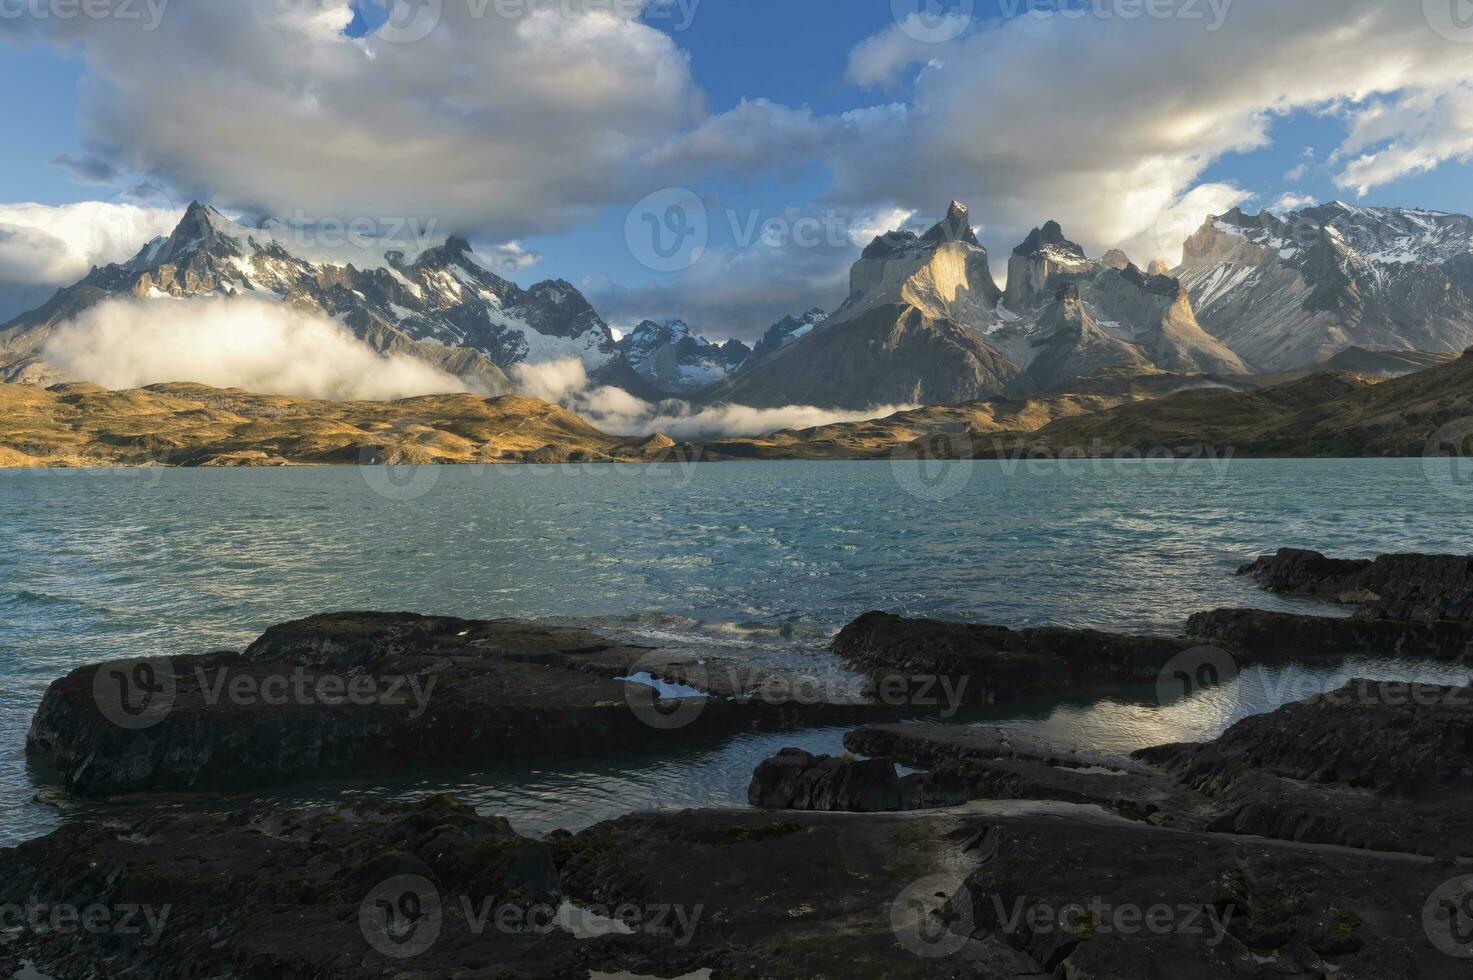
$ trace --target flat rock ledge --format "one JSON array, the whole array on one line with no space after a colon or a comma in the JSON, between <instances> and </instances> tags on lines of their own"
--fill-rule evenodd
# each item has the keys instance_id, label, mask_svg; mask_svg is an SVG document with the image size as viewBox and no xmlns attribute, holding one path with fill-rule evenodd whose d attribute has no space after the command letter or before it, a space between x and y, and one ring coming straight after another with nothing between
<instances>
[{"instance_id":1,"label":"flat rock ledge","mask_svg":"<svg viewBox=\"0 0 1473 980\"><path fill-rule=\"evenodd\" d=\"M1163 668L1175 658L1199 645L1200 641L1170 637L1116 634L1092 630L1053 628L1014 630L1001 626L905 618L884 612L868 612L849 624L831 641L834 652L866 675L877 690L904 691L913 699L928 698L954 708L1109 690L1124 686L1155 683Z\"/></svg>"},{"instance_id":2,"label":"flat rock ledge","mask_svg":"<svg viewBox=\"0 0 1473 980\"><path fill-rule=\"evenodd\" d=\"M1121 817L1162 827L1411 854L1449 860L1473 857L1473 688L1353 680L1341 689L1240 721L1212 742L1156 746L1126 756L1061 749L1020 733L979 726L909 724L865 726L846 736L845 747L856 753L896 759L916 769L947 770L961 779L971 800L1049 800L1098 806Z\"/></svg>"},{"instance_id":3,"label":"flat rock ledge","mask_svg":"<svg viewBox=\"0 0 1473 980\"><path fill-rule=\"evenodd\" d=\"M1454 919L1473 872L1459 857L1468 843L1469 690L1355 682L1343 690L1241 722L1212 743L1161 747L1126 757L1066 750L995 729L919 724L870 726L850 736L851 749L881 749L918 767L955 767L979 798L960 806L902 814L724 810L642 813L534 841L450 798L308 810L249 810L225 816L114 812L105 823L78 823L0 854L0 905L128 911L137 931L11 928L0 941L0 976L28 964L59 980L100 976L168 980L204 977L580 980L611 975L722 980L1090 978L1094 980L1305 978L1356 980L1467 980L1472 950ZM574 906L609 916L595 929L562 928L548 913ZM798 757L794 766L805 773L822 760Z\"/></svg>"},{"instance_id":4,"label":"flat rock ledge","mask_svg":"<svg viewBox=\"0 0 1473 980\"><path fill-rule=\"evenodd\" d=\"M748 790L748 803L759 808L873 813L931 809L963 804L968 798L966 784L955 769L943 767L935 771L899 776L892 760L816 756L797 748L787 748L758 765Z\"/></svg>"},{"instance_id":5,"label":"flat rock ledge","mask_svg":"<svg viewBox=\"0 0 1473 980\"><path fill-rule=\"evenodd\" d=\"M1198 613L1190 617L1186 630L1202 642L1213 642L1236 651L1250 651L1259 658L1284 661L1361 653L1466 663L1473 666L1473 624L1454 621L1379 620L1356 617L1313 616L1266 610L1238 608Z\"/></svg>"},{"instance_id":6,"label":"flat rock ledge","mask_svg":"<svg viewBox=\"0 0 1473 980\"><path fill-rule=\"evenodd\" d=\"M1275 593L1322 598L1357 607L1357 615L1363 619L1395 621L1427 620L1459 622L1473 626L1473 557L1449 555L1387 554L1368 560L1333 559L1314 551L1286 548L1241 567L1237 574L1253 578L1260 586Z\"/></svg>"},{"instance_id":7,"label":"flat rock ledge","mask_svg":"<svg viewBox=\"0 0 1473 980\"><path fill-rule=\"evenodd\" d=\"M546 756L591 756L672 740L828 725L849 725L927 713L925 706L770 698L737 689L738 673L647 648L620 645L590 632L509 620L481 621L391 613L339 613L274 626L245 651L85 666L51 685L31 725L26 749L37 765L55 768L70 795L97 797L156 791L232 791L337 772L388 772L483 764ZM675 686L662 698L651 685L618 679L642 675Z\"/></svg>"}]
</instances>

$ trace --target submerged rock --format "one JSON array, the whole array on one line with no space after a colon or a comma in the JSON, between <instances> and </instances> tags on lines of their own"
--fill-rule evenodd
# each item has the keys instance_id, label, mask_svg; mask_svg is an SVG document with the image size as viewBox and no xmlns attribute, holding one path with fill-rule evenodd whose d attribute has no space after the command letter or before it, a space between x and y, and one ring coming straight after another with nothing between
<instances>
[{"instance_id":1,"label":"submerged rock","mask_svg":"<svg viewBox=\"0 0 1473 980\"><path fill-rule=\"evenodd\" d=\"M761 808L875 813L935 808L963 804L967 798L966 785L954 769L898 776L894 763L886 759L859 760L841 757L815 756L800 749L788 748L758 765L748 789L748 803Z\"/></svg>"},{"instance_id":2,"label":"submerged rock","mask_svg":"<svg viewBox=\"0 0 1473 980\"><path fill-rule=\"evenodd\" d=\"M755 678L683 657L615 643L593 633L509 620L479 621L389 613L346 613L318 616L271 628L242 655L226 653L82 667L50 686L33 722L26 745L33 758L56 767L71 794L96 797L144 791L192 791L247 788L334 772L420 770L432 766L466 766L553 755L596 756L671 739L836 724L853 724L916 713L910 706L775 697ZM675 697L660 697L658 684L674 685ZM642 676L648 683L619 680Z\"/></svg>"}]
</instances>

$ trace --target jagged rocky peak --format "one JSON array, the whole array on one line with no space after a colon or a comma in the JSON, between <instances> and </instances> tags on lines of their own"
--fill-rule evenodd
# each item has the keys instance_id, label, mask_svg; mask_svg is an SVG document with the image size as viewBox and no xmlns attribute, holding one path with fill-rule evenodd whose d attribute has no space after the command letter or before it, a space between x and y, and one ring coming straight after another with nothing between
<instances>
[{"instance_id":1,"label":"jagged rocky peak","mask_svg":"<svg viewBox=\"0 0 1473 980\"><path fill-rule=\"evenodd\" d=\"M1101 258L1101 264L1108 268L1122 270L1133 264L1127 254L1123 250L1117 248L1108 250Z\"/></svg>"},{"instance_id":2,"label":"jagged rocky peak","mask_svg":"<svg viewBox=\"0 0 1473 980\"><path fill-rule=\"evenodd\" d=\"M751 358L755 360L776 352L805 337L829 318L829 314L819 307L813 307L798 316L789 315L771 326L767 330L751 352Z\"/></svg>"},{"instance_id":3,"label":"jagged rocky peak","mask_svg":"<svg viewBox=\"0 0 1473 980\"><path fill-rule=\"evenodd\" d=\"M1161 258L1157 258L1151 260L1147 268L1147 274L1153 276L1164 276L1170 274L1171 268L1167 262Z\"/></svg>"},{"instance_id":4,"label":"jagged rocky peak","mask_svg":"<svg viewBox=\"0 0 1473 980\"><path fill-rule=\"evenodd\" d=\"M962 242L980 248L982 247L970 223L969 210L966 205L953 201L950 205L945 217L920 237L921 241L936 244L947 242Z\"/></svg>"},{"instance_id":5,"label":"jagged rocky peak","mask_svg":"<svg viewBox=\"0 0 1473 980\"><path fill-rule=\"evenodd\" d=\"M734 339L718 345L698 335L682 320L677 318L659 323L645 319L619 341L617 347L634 371L658 390L672 394L687 395L704 389L738 371L752 353L746 345Z\"/></svg>"},{"instance_id":6,"label":"jagged rocky peak","mask_svg":"<svg viewBox=\"0 0 1473 980\"><path fill-rule=\"evenodd\" d=\"M1183 264L1178 270L1203 326L1263 371L1279 371L1317 364L1350 347L1454 352L1473 342L1473 217L1419 209L1359 207L1337 201L1276 216L1267 211L1253 216L1237 208L1209 219L1185 242Z\"/></svg>"},{"instance_id":7,"label":"jagged rocky peak","mask_svg":"<svg viewBox=\"0 0 1473 980\"><path fill-rule=\"evenodd\" d=\"M1067 238L1058 222L1051 220L1033 230L1014 250L1009 260L1008 286L1004 299L1005 306L1016 312L1023 312L1051 299L1056 292L1055 281L1058 276L1082 276L1090 274L1097 269L1097 264L1090 261L1081 247Z\"/></svg>"},{"instance_id":8,"label":"jagged rocky peak","mask_svg":"<svg viewBox=\"0 0 1473 980\"><path fill-rule=\"evenodd\" d=\"M835 320L845 320L881 305L911 306L931 317L968 321L987 316L1002 296L991 274L986 250L975 235L966 206L953 201L943 218L922 236L906 231L895 231L874 240L851 270L850 297L835 315Z\"/></svg>"}]
</instances>

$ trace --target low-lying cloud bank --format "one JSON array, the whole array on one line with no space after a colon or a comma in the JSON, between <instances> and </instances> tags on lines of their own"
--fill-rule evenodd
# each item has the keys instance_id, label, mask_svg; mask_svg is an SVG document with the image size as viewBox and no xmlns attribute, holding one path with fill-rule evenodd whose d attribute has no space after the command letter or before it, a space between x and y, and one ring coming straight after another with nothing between
<instances>
[{"instance_id":1,"label":"low-lying cloud bank","mask_svg":"<svg viewBox=\"0 0 1473 980\"><path fill-rule=\"evenodd\" d=\"M912 405L877 406L861 411L843 411L796 405L777 408L756 408L739 405L719 405L695 410L689 403L674 399L656 404L643 401L618 388L592 384L580 359L573 357L551 362L518 365L511 370L513 380L525 394L560 404L607 432L622 435L647 435L659 432L680 440L698 440L726 437L758 436L781 429L804 428L884 417L916 407Z\"/></svg>"},{"instance_id":2,"label":"low-lying cloud bank","mask_svg":"<svg viewBox=\"0 0 1473 980\"><path fill-rule=\"evenodd\" d=\"M198 297L178 299L118 298L101 303L59 328L46 344L42 357L68 376L118 390L165 382L196 382L218 387L236 387L259 393L337 400L381 400L468 390L463 380L406 356L384 356L368 347L335 321L267 299Z\"/></svg>"}]
</instances>

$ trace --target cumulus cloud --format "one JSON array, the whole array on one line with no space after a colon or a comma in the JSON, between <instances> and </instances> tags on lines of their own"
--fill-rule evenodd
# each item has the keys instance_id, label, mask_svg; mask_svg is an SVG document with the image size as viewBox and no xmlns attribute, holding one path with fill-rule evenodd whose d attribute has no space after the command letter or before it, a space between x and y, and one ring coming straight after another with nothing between
<instances>
[{"instance_id":1,"label":"cumulus cloud","mask_svg":"<svg viewBox=\"0 0 1473 980\"><path fill-rule=\"evenodd\" d=\"M152 237L168 234L183 216L179 210L115 202L88 202L57 206L34 204L0 204L0 282L65 286L87 274L93 266L128 260Z\"/></svg>"},{"instance_id":2,"label":"cumulus cloud","mask_svg":"<svg viewBox=\"0 0 1473 980\"><path fill-rule=\"evenodd\" d=\"M909 405L878 406L864 411L837 411L810 406L795 406L761 409L728 404L697 409L678 399L652 405L617 388L591 385L581 360L575 357L550 362L516 365L511 375L523 393L562 405L603 430L619 435L642 436L659 432L680 440L689 440L762 435L781 429L799 428L884 417L916 407Z\"/></svg>"},{"instance_id":3,"label":"cumulus cloud","mask_svg":"<svg viewBox=\"0 0 1473 980\"><path fill-rule=\"evenodd\" d=\"M861 250L877 236L902 228L922 230L937 218L921 219L907 209L842 209L821 207L793 207L764 212L709 209L708 216L713 236L726 244L706 248L690 269L641 286L628 287L601 276L587 278L579 285L607 320L633 324L643 319L683 319L709 339L720 341L734 338L753 344L775 321L814 307L832 310L848 295L849 270Z\"/></svg>"},{"instance_id":4,"label":"cumulus cloud","mask_svg":"<svg viewBox=\"0 0 1473 980\"><path fill-rule=\"evenodd\" d=\"M1315 205L1315 197L1288 192L1281 196L1269 206L1271 211L1280 215Z\"/></svg>"},{"instance_id":5,"label":"cumulus cloud","mask_svg":"<svg viewBox=\"0 0 1473 980\"><path fill-rule=\"evenodd\" d=\"M406 356L383 356L369 348L333 320L266 299L199 297L184 299L112 298L59 327L43 348L43 358L67 376L119 389L169 382L196 382L218 387L238 387L255 392L338 400L379 400L467 390L462 380Z\"/></svg>"},{"instance_id":6,"label":"cumulus cloud","mask_svg":"<svg viewBox=\"0 0 1473 980\"><path fill-rule=\"evenodd\" d=\"M425 37L405 43L374 32L350 37L355 11L343 0L200 0L161 19L155 31L134 30L110 21L53 20L38 28L81 52L86 62L81 118L89 147L121 169L156 176L195 195L251 212L284 215L300 208L341 217L417 217L503 238L566 228L612 202L624 200L645 177L638 158L699 120L704 111L685 56L668 34L638 20L637 4L568 5L435 3L440 22Z\"/></svg>"},{"instance_id":7,"label":"cumulus cloud","mask_svg":"<svg viewBox=\"0 0 1473 980\"><path fill-rule=\"evenodd\" d=\"M674 143L692 164L742 160L738 137L760 116L775 122L761 158L790 161L816 141L835 178L830 200L851 208L883 205L928 212L956 196L994 227L989 245L1008 249L1032 226L1052 216L1095 255L1112 246L1176 260L1183 235L1162 243L1160 229L1191 208L1190 233L1213 210L1247 199L1249 191L1227 183L1202 184L1206 169L1223 157L1269 146L1275 119L1294 110L1333 114L1346 120L1348 136L1336 154L1336 183L1361 193L1452 160L1473 159L1473 88L1467 84L1467 46L1451 42L1429 24L1422 4L1353 0L1297 0L1293 3L1179 4L1176 17L1071 16L1039 6L1010 21L895 25L852 50L847 73L850 82L874 88L906 86L907 99L833 116L816 116L753 103L703 122L698 134Z\"/></svg>"}]
</instances>

